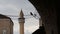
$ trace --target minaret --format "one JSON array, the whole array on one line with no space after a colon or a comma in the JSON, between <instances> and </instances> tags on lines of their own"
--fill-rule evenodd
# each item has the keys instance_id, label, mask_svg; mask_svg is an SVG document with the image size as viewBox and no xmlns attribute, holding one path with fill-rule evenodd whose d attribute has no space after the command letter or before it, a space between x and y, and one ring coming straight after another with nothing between
<instances>
[{"instance_id":1,"label":"minaret","mask_svg":"<svg viewBox=\"0 0 60 34\"><path fill-rule=\"evenodd\" d=\"M20 29L20 34L24 34L24 24L25 20L24 15L22 10L21 10L19 19Z\"/></svg>"}]
</instances>

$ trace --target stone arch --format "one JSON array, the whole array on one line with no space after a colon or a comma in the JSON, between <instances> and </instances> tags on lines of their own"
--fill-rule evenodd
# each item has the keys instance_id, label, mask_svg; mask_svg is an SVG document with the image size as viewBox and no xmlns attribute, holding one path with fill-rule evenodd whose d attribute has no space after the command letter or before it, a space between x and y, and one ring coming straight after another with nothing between
<instances>
[{"instance_id":1,"label":"stone arch","mask_svg":"<svg viewBox=\"0 0 60 34\"><path fill-rule=\"evenodd\" d=\"M56 5L54 1L56 0L29 0L35 7L40 15L41 15L42 23L44 23L45 29L46 30L46 34L51 34L51 29L55 30L54 31L54 34L58 34L58 29L57 20L57 16Z\"/></svg>"}]
</instances>

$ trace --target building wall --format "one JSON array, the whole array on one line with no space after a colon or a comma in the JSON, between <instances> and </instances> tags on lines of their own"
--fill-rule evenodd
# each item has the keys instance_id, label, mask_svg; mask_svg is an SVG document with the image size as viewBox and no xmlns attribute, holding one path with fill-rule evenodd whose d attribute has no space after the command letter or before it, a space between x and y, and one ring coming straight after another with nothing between
<instances>
[{"instance_id":1,"label":"building wall","mask_svg":"<svg viewBox=\"0 0 60 34\"><path fill-rule=\"evenodd\" d=\"M0 19L0 34L3 34L3 30L6 30L6 34L11 34L11 32L12 34L11 29L13 32L11 23L10 19Z\"/></svg>"}]
</instances>

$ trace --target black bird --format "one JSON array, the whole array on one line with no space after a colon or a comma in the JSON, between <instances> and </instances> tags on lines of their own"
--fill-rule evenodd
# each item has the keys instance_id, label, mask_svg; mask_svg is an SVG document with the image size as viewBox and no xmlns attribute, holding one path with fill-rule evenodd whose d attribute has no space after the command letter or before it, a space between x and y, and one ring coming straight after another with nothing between
<instances>
[{"instance_id":1,"label":"black bird","mask_svg":"<svg viewBox=\"0 0 60 34\"><path fill-rule=\"evenodd\" d=\"M32 15L33 15L31 11L30 13Z\"/></svg>"}]
</instances>

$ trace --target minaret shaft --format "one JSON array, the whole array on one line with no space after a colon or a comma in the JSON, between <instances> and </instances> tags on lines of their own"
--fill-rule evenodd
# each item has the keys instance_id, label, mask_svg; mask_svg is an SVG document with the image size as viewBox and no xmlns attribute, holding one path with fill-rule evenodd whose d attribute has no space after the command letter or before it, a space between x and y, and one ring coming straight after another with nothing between
<instances>
[{"instance_id":1,"label":"minaret shaft","mask_svg":"<svg viewBox=\"0 0 60 34\"><path fill-rule=\"evenodd\" d=\"M19 19L20 29L20 34L24 34L24 23L25 21L23 11L21 10Z\"/></svg>"},{"instance_id":2,"label":"minaret shaft","mask_svg":"<svg viewBox=\"0 0 60 34\"><path fill-rule=\"evenodd\" d=\"M24 34L24 23L20 23L20 34Z\"/></svg>"}]
</instances>

